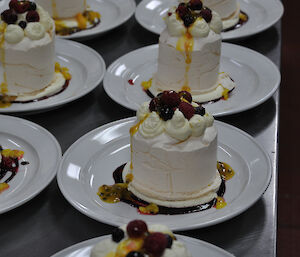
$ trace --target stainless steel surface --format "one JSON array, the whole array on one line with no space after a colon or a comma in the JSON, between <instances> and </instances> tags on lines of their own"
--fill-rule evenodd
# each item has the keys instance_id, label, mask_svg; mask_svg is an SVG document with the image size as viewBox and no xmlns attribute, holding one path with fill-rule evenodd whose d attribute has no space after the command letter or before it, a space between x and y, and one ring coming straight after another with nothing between
<instances>
[{"instance_id":1,"label":"stainless steel surface","mask_svg":"<svg viewBox=\"0 0 300 257\"><path fill-rule=\"evenodd\" d=\"M279 93L256 109L219 119L242 129L257 139L265 148L272 158L273 166L273 175L271 183L264 195L256 204L240 215L224 223L203 229L183 232L182 234L198 238L214 244L238 256L259 256L270 257L276 255L277 180L277 146ZM4 214L0 215L1 224L0 243L0 256L13 257L34 257L49 256L71 245L91 238L110 233L113 227L95 221L85 216L73 208L64 198L58 188L56 181L53 181L41 194L23 206ZM27 115L22 117L39 124L49 130L58 140L61 145L63 152L80 137L91 130L109 122L134 115L134 112L128 110L113 102L105 93L101 84L97 89L81 99L55 110L33 115ZM148 45L157 43L158 37L139 26L133 16L126 24L103 36L84 43L98 51L102 55L108 66L117 58L130 51ZM280 62L281 39L280 22L273 27L263 33L236 43L253 49L267 56L279 66Z\"/></svg>"}]
</instances>

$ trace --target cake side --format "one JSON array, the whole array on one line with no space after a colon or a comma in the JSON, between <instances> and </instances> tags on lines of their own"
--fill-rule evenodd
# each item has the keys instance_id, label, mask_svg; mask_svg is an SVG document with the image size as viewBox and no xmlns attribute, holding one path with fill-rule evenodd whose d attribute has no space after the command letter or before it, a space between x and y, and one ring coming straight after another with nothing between
<instances>
[{"instance_id":1,"label":"cake side","mask_svg":"<svg viewBox=\"0 0 300 257\"><path fill-rule=\"evenodd\" d=\"M3 12L1 16L0 33L1 42L0 47L1 60L4 71L1 93L8 95L18 95L37 91L49 86L54 79L55 72L54 67L55 58L54 39L55 35L54 28L54 23L50 16L41 7L35 5L34 10L29 8L24 12L18 13L13 9L9 9Z\"/></svg>"},{"instance_id":2,"label":"cake side","mask_svg":"<svg viewBox=\"0 0 300 257\"><path fill-rule=\"evenodd\" d=\"M131 129L131 167L126 166L124 176L132 171L133 179L129 184L128 188L133 194L146 201L165 206L172 207L194 206L192 205L208 202L216 197L216 193L221 183L220 176L216 169L217 157L217 130L213 124L214 119L204 108L193 102L189 103L184 97L175 106L168 106L160 99L166 99L170 96L175 98L180 95L172 91L164 91L161 97L154 98L151 102L144 103L137 113L137 125ZM153 107L158 100L160 103ZM190 94L185 91L185 95ZM166 111L168 107L171 109Z\"/></svg>"}]
</instances>

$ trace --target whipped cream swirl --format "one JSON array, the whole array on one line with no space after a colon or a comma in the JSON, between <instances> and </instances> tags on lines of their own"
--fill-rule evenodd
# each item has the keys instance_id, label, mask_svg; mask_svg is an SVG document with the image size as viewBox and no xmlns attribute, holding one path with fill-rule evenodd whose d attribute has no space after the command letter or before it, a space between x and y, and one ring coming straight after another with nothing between
<instances>
[{"instance_id":1,"label":"whipped cream swirl","mask_svg":"<svg viewBox=\"0 0 300 257\"><path fill-rule=\"evenodd\" d=\"M198 114L194 114L193 117L188 120L181 111L177 108L174 113L172 119L165 121L161 119L159 115L155 112L149 112L149 102L144 102L140 107L137 112L137 120L141 123L138 130L141 135L145 138L153 138L161 134L161 133L165 133L171 137L179 141L184 141L191 136L198 137L202 136L207 128L213 126L214 120L213 116L207 112L202 116ZM193 102L192 105L196 107L199 106L198 104Z\"/></svg>"},{"instance_id":2,"label":"whipped cream swirl","mask_svg":"<svg viewBox=\"0 0 300 257\"><path fill-rule=\"evenodd\" d=\"M176 7L172 7L174 8L171 8L168 14L165 19L165 24L166 22L168 32L171 36L178 37L182 36L183 35L187 32L189 32L193 37L200 38L206 37L208 36L210 31L212 31L217 34L220 34L223 28L223 26L221 18L216 12L212 11L212 18L210 22L209 23L205 21L202 17L198 17L195 21L190 27L186 28L183 21L180 18L176 12Z\"/></svg>"}]
</instances>

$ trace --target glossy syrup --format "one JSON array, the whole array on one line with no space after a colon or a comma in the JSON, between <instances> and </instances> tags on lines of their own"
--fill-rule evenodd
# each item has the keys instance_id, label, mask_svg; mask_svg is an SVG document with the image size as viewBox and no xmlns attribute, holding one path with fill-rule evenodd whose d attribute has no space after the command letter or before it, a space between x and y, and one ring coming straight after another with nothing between
<instances>
[{"instance_id":1,"label":"glossy syrup","mask_svg":"<svg viewBox=\"0 0 300 257\"><path fill-rule=\"evenodd\" d=\"M1 161L0 164L0 182L9 172L10 174L10 175L5 181L1 182L0 183L0 193L5 190L9 188L9 187L8 183L14 178L17 173L19 169L20 164L23 165L27 165L30 163L27 161L21 161L23 162L19 163L19 158L17 157L5 157L3 153L1 152L4 150L0 144Z\"/></svg>"},{"instance_id":2,"label":"glossy syrup","mask_svg":"<svg viewBox=\"0 0 300 257\"><path fill-rule=\"evenodd\" d=\"M245 24L249 19L249 17L245 12L241 11L240 14L239 22L235 25L229 28L223 30L222 32L226 32L234 30L239 28Z\"/></svg>"},{"instance_id":3,"label":"glossy syrup","mask_svg":"<svg viewBox=\"0 0 300 257\"><path fill-rule=\"evenodd\" d=\"M128 181L124 182L122 175L125 165L124 164L117 168L113 173L113 177L115 184L111 186L105 185L99 187L98 195L102 201L109 203L124 202L138 209L141 214L160 214L171 215L191 213L202 211L215 207L216 209L220 209L226 206L226 202L223 196L224 196L226 189L225 181L230 179L234 174L234 172L230 166L226 163L218 162L217 167L220 173L222 180L220 187L217 193L218 197L207 203L190 207L180 208L171 208L162 206L157 206L147 202L137 197L127 189ZM144 210L146 209L150 211L146 213L140 210ZM151 210L154 209L158 207L156 211L152 213ZM229 176L223 174L225 174L232 174ZM227 169L231 169L228 173Z\"/></svg>"}]
</instances>

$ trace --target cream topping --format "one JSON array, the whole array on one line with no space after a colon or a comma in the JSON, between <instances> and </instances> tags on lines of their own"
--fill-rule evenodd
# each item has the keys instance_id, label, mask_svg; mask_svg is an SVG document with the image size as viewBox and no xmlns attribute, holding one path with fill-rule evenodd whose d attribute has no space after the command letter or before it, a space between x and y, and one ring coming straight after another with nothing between
<instances>
[{"instance_id":1,"label":"cream topping","mask_svg":"<svg viewBox=\"0 0 300 257\"><path fill-rule=\"evenodd\" d=\"M32 40L37 40L42 39L45 35L45 29L43 25L41 23L37 22L32 22L28 23L25 29L25 35Z\"/></svg>"},{"instance_id":2,"label":"cream topping","mask_svg":"<svg viewBox=\"0 0 300 257\"><path fill-rule=\"evenodd\" d=\"M141 135L145 138L153 138L159 135L164 132L173 138L179 141L183 141L189 138L190 136L199 137L203 135L206 128L213 126L214 121L214 117L210 114L206 112L204 116L196 114L189 120L185 118L182 112L178 109L176 109L171 120L163 121L155 111L150 113L149 108L149 102L145 102L140 107L137 112L137 119L142 122L138 130ZM194 107L200 106L198 104L193 102Z\"/></svg>"},{"instance_id":3,"label":"cream topping","mask_svg":"<svg viewBox=\"0 0 300 257\"><path fill-rule=\"evenodd\" d=\"M21 41L24 37L24 33L23 29L19 26L17 25L11 24L7 26L5 33L5 41L12 44L15 44Z\"/></svg>"},{"instance_id":4,"label":"cream topping","mask_svg":"<svg viewBox=\"0 0 300 257\"><path fill-rule=\"evenodd\" d=\"M184 25L183 21L179 17L177 13L176 12L176 7L173 7L169 10L169 14L166 16L165 21L169 35L175 37L179 37L183 35L188 31L193 37L200 38L207 37L209 33L210 30L214 31L215 33L220 34L223 28L222 22L221 18L216 12L212 11L212 19L208 24L202 17L198 17L194 23L190 27L186 28Z\"/></svg>"},{"instance_id":5,"label":"cream topping","mask_svg":"<svg viewBox=\"0 0 300 257\"><path fill-rule=\"evenodd\" d=\"M140 126L139 128L139 132L146 138L152 138L157 136L161 134L164 130L164 126L163 121L156 112L151 112L151 113Z\"/></svg>"}]
</instances>

